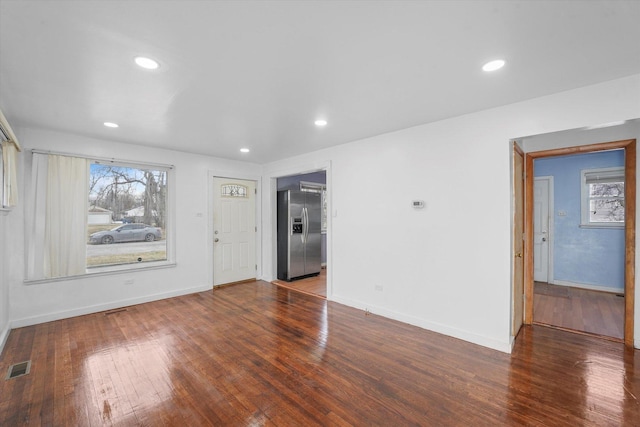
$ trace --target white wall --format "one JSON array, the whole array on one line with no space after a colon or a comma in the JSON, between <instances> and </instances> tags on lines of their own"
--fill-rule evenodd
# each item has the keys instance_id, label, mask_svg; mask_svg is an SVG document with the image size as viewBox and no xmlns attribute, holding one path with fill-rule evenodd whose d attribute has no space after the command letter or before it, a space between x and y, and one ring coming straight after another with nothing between
<instances>
[{"instance_id":1,"label":"white wall","mask_svg":"<svg viewBox=\"0 0 640 427\"><path fill-rule=\"evenodd\" d=\"M17 327L60 318L118 307L165 297L204 290L212 287L210 259L212 241L209 237L209 205L210 177L222 171L232 171L240 175L261 176L261 166L243 162L230 161L204 156L119 143L42 130L24 128L16 130L24 149L21 160L28 160L31 148L90 156L175 165L175 188L170 188L175 198L175 217L176 267L120 273L102 276L89 276L76 279L34 284L24 284L24 196L19 205L7 218L8 222L5 233L17 248L7 253L9 269L7 273L11 291L11 327ZM25 194L25 176L20 176L21 195ZM125 285L124 280L130 278L135 279L133 285ZM24 174L27 168L23 163L19 174Z\"/></svg>"},{"instance_id":2,"label":"white wall","mask_svg":"<svg viewBox=\"0 0 640 427\"><path fill-rule=\"evenodd\" d=\"M330 222L328 270L330 299L503 351L510 351L511 257L511 139L526 136L640 117L640 74L630 77L387 134L265 165L265 178L279 176L284 171L308 170L318 163L331 164L328 179L332 217ZM263 248L265 280L274 278L274 199L265 193L263 197L263 224L272 230L266 233ZM640 310L636 310L636 346L640 345ZM426 209L414 210L410 205L413 199L425 200ZM635 305L640 308L640 292Z\"/></svg>"},{"instance_id":3,"label":"white wall","mask_svg":"<svg viewBox=\"0 0 640 427\"><path fill-rule=\"evenodd\" d=\"M330 193L330 211L328 245L328 294L330 299L496 349L510 352L511 258L511 139L639 117L640 110L640 74L622 79L362 140L264 166L99 140L36 129L16 129L27 155L30 148L176 165L176 267L29 285L24 285L24 202L0 221L4 245L10 245L1 274L0 308L7 306L6 293L10 292L10 326L15 327L211 288L209 180L214 174L261 178L262 279L275 279L275 232L274 177L325 169ZM636 310L636 346L640 345L640 310ZM426 208L418 211L410 207L413 199L425 200ZM134 278L134 285L124 285L125 278ZM640 308L640 291L635 304Z\"/></svg>"}]
</instances>

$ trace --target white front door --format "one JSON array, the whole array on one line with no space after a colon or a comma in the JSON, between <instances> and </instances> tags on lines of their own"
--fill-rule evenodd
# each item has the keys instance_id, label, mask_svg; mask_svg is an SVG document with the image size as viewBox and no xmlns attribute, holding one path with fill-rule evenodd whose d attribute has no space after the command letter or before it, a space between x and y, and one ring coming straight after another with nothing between
<instances>
[{"instance_id":1,"label":"white front door","mask_svg":"<svg viewBox=\"0 0 640 427\"><path fill-rule=\"evenodd\" d=\"M533 216L534 234L534 281L544 282L547 283L549 279L548 268L549 270L549 241L550 237L549 222L549 201L551 177L541 177L534 180L534 212Z\"/></svg>"},{"instance_id":2,"label":"white front door","mask_svg":"<svg viewBox=\"0 0 640 427\"><path fill-rule=\"evenodd\" d=\"M214 186L213 218L214 240L214 272L214 286L252 279L256 278L256 245L255 190L256 186L255 181L221 178L214 177Z\"/></svg>"}]
</instances>

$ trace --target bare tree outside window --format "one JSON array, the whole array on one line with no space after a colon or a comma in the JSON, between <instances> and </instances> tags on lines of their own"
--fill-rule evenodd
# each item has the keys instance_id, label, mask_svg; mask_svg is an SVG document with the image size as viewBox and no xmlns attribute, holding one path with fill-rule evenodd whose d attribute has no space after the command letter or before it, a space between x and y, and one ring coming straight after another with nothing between
<instances>
[{"instance_id":1,"label":"bare tree outside window","mask_svg":"<svg viewBox=\"0 0 640 427\"><path fill-rule=\"evenodd\" d=\"M167 216L167 170L97 163L91 165L89 183L89 201L90 211L99 212L103 217L110 216L108 221L95 222L89 221L89 231L87 253L87 266L92 267L150 261L166 260L166 242L164 238ZM109 245L118 242L127 243L120 245Z\"/></svg>"},{"instance_id":2,"label":"bare tree outside window","mask_svg":"<svg viewBox=\"0 0 640 427\"><path fill-rule=\"evenodd\" d=\"M605 183L589 184L589 218L590 222L617 222L624 223L625 217L624 182L615 182L613 183Z\"/></svg>"}]
</instances>

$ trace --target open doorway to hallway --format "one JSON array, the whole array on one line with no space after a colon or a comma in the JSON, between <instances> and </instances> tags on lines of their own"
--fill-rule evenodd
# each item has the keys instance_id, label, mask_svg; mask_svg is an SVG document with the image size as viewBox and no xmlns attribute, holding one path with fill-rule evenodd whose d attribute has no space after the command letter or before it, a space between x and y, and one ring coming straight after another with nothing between
<instances>
[{"instance_id":1,"label":"open doorway to hallway","mask_svg":"<svg viewBox=\"0 0 640 427\"><path fill-rule=\"evenodd\" d=\"M295 277L293 280L289 278L298 274L281 273L283 269L293 268L290 253L282 250L283 240L282 234L288 234L295 233L295 224L290 224L290 218L279 218L282 213L280 208L277 213L278 232L278 248L277 253L278 277L272 283L283 287L319 297L326 298L327 294L327 282L326 277L327 265L327 189L326 170L309 173L282 177L276 180L277 191L281 193L290 191L308 193L320 193L320 225L319 230L320 236L320 256L319 275L314 268L312 274L307 274L308 270L301 273L301 277ZM305 234L308 227L304 226L305 218L309 218L309 215L302 215L302 225L298 231ZM311 243L312 239L304 236L301 241ZM295 262L299 264L304 255ZM283 258L289 257L289 263ZM280 204L280 194L277 198ZM291 220L297 220L292 216Z\"/></svg>"}]
</instances>

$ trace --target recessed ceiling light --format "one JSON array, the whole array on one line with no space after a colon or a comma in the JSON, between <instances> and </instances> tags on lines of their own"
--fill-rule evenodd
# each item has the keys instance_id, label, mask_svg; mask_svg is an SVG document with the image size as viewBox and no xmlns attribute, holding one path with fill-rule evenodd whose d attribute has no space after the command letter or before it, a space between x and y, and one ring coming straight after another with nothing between
<instances>
[{"instance_id":1,"label":"recessed ceiling light","mask_svg":"<svg viewBox=\"0 0 640 427\"><path fill-rule=\"evenodd\" d=\"M322 127L327 125L327 121L322 119L319 119L314 122L315 125L319 127Z\"/></svg>"},{"instance_id":2,"label":"recessed ceiling light","mask_svg":"<svg viewBox=\"0 0 640 427\"><path fill-rule=\"evenodd\" d=\"M159 67L159 63L156 61L152 59L145 57L137 57L134 59L137 65L143 68L153 70L153 69L157 69Z\"/></svg>"},{"instance_id":3,"label":"recessed ceiling light","mask_svg":"<svg viewBox=\"0 0 640 427\"><path fill-rule=\"evenodd\" d=\"M241 147L240 152L245 153L249 153L250 151L250 149L248 148L242 148Z\"/></svg>"},{"instance_id":4,"label":"recessed ceiling light","mask_svg":"<svg viewBox=\"0 0 640 427\"><path fill-rule=\"evenodd\" d=\"M120 127L119 126L118 124L111 122L105 122L103 123L105 127L116 128Z\"/></svg>"},{"instance_id":5,"label":"recessed ceiling light","mask_svg":"<svg viewBox=\"0 0 640 427\"><path fill-rule=\"evenodd\" d=\"M497 59L499 60L494 60L489 62L485 64L482 68L485 72L495 71L501 68L505 65L505 61L501 59Z\"/></svg>"}]
</instances>

